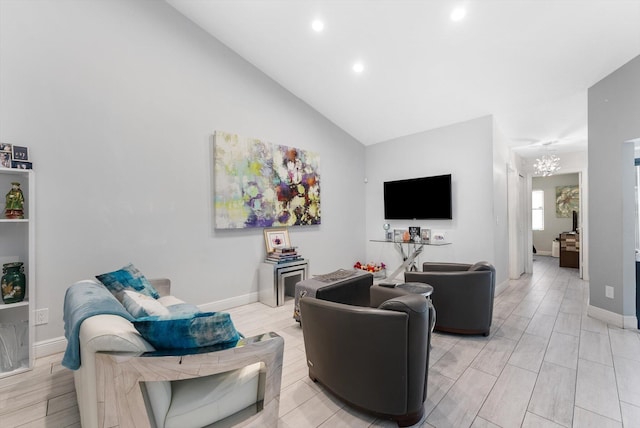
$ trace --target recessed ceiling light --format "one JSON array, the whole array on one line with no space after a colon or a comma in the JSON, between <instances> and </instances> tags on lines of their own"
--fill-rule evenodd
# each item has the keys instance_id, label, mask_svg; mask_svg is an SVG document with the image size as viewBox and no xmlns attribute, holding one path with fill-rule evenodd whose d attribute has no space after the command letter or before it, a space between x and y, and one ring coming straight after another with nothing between
<instances>
[{"instance_id":1,"label":"recessed ceiling light","mask_svg":"<svg viewBox=\"0 0 640 428\"><path fill-rule=\"evenodd\" d=\"M364 68L364 65L360 62L358 62L353 65L353 71L357 73L359 73L363 72Z\"/></svg>"},{"instance_id":2,"label":"recessed ceiling light","mask_svg":"<svg viewBox=\"0 0 640 428\"><path fill-rule=\"evenodd\" d=\"M465 16L466 15L466 11L463 7L458 7L453 10L450 16L450 17L452 21L458 21L462 20Z\"/></svg>"},{"instance_id":3,"label":"recessed ceiling light","mask_svg":"<svg viewBox=\"0 0 640 428\"><path fill-rule=\"evenodd\" d=\"M324 23L320 20L314 20L311 25L313 30L317 32L322 32L324 28Z\"/></svg>"}]
</instances>

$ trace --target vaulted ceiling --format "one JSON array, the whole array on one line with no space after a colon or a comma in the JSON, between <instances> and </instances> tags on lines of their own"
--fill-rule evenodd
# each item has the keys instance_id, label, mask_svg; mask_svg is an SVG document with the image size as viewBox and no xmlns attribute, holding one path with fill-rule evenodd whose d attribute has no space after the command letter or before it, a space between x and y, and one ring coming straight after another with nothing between
<instances>
[{"instance_id":1,"label":"vaulted ceiling","mask_svg":"<svg viewBox=\"0 0 640 428\"><path fill-rule=\"evenodd\" d=\"M640 53L640 0L479 0L475 1L415 0L166 0L169 4L359 141L368 145L490 114L515 151L525 157L536 156L548 141L557 152L585 150L587 138L587 89ZM455 21L450 14L457 8L464 8L464 18ZM317 19L323 23L322 31L313 30L312 24ZM357 73L352 67L359 62L363 69Z\"/></svg>"}]
</instances>

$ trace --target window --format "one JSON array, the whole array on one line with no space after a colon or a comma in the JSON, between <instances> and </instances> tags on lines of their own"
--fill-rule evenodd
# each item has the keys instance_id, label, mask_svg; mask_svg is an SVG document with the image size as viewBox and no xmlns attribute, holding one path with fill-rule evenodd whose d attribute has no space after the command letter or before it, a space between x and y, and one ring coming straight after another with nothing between
<instances>
[{"instance_id":1,"label":"window","mask_svg":"<svg viewBox=\"0 0 640 428\"><path fill-rule=\"evenodd\" d=\"M544 190L532 190L532 230L544 230Z\"/></svg>"}]
</instances>

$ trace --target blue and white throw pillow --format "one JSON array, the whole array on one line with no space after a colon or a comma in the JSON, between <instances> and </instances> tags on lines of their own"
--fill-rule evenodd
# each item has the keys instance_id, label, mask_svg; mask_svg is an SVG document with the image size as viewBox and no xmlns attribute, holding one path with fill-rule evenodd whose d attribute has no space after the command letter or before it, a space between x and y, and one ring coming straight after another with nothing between
<instances>
[{"instance_id":1,"label":"blue and white throw pillow","mask_svg":"<svg viewBox=\"0 0 640 428\"><path fill-rule=\"evenodd\" d=\"M228 313L218 312L202 312L192 313L178 312L167 316L152 316L138 319L133 321L134 326L143 337L153 346L157 349L186 349L226 343L234 344L243 337L236 330Z\"/></svg>"},{"instance_id":2,"label":"blue and white throw pillow","mask_svg":"<svg viewBox=\"0 0 640 428\"><path fill-rule=\"evenodd\" d=\"M139 318L157 315L168 315L171 313L170 309L164 306L157 300L149 296L126 288L121 294L121 303L129 313L135 318Z\"/></svg>"},{"instance_id":3,"label":"blue and white throw pillow","mask_svg":"<svg viewBox=\"0 0 640 428\"><path fill-rule=\"evenodd\" d=\"M119 270L95 276L97 279L108 288L115 297L122 302L122 293L126 288L149 296L155 299L159 298L159 295L157 291L138 269L132 264L128 264L128 265Z\"/></svg>"}]
</instances>

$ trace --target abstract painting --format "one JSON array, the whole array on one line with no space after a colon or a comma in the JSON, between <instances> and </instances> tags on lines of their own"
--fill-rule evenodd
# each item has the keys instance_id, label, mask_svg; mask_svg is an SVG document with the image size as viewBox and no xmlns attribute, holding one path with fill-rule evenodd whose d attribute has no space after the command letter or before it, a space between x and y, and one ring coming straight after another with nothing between
<instances>
[{"instance_id":1,"label":"abstract painting","mask_svg":"<svg viewBox=\"0 0 640 428\"><path fill-rule=\"evenodd\" d=\"M285 226L313 225L321 223L319 157L316 153L292 147L275 144L226 132L216 131L214 137L214 227L218 229L257 228Z\"/></svg>"},{"instance_id":2,"label":"abstract painting","mask_svg":"<svg viewBox=\"0 0 640 428\"><path fill-rule=\"evenodd\" d=\"M572 217L572 211L579 211L579 185L569 185L567 186L556 186L556 217L561 218L567 218Z\"/></svg>"}]
</instances>

